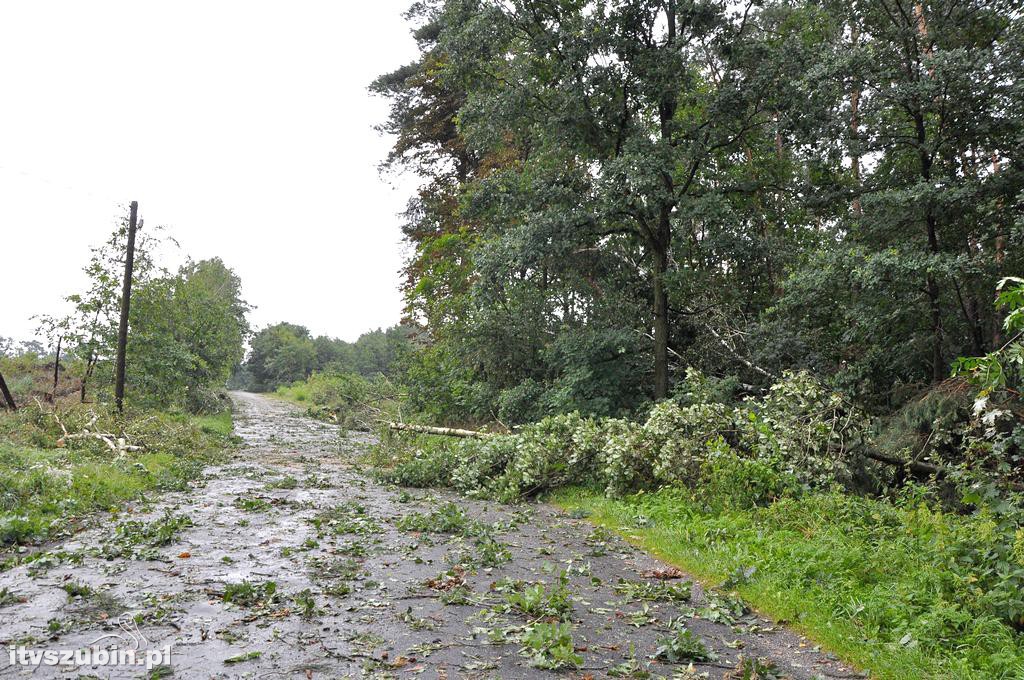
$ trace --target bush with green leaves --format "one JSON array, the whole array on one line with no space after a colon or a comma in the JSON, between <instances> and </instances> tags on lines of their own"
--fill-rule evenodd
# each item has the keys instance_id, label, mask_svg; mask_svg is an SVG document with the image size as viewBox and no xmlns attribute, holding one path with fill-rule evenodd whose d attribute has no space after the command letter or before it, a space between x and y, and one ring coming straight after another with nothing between
<instances>
[{"instance_id":1,"label":"bush with green leaves","mask_svg":"<svg viewBox=\"0 0 1024 680\"><path fill-rule=\"evenodd\" d=\"M398 391L394 384L382 374L369 379L356 373L329 371L313 372L308 378L276 388L276 394L290 401L306 406L307 415L336 423L348 429L361 430L371 430L376 421L390 419L396 415Z\"/></svg>"},{"instance_id":2,"label":"bush with green leaves","mask_svg":"<svg viewBox=\"0 0 1024 680\"><path fill-rule=\"evenodd\" d=\"M954 367L954 375L965 376L978 390L973 403L972 418L962 426L960 456L950 463L956 466L955 475L964 487L994 485L1005 491L1021 488L1024 483L1024 402L1021 397L1024 386L1024 279L1008 276L997 285L996 308L1007 310L1003 326L1007 339L1001 347L982 357L960 357Z\"/></svg>"},{"instance_id":3,"label":"bush with green leaves","mask_svg":"<svg viewBox=\"0 0 1024 680\"><path fill-rule=\"evenodd\" d=\"M714 451L702 464L700 471L700 482L695 490L709 507L744 509L768 505L781 498L799 495L802 489L796 478L781 471L769 462L740 455L731 450Z\"/></svg>"},{"instance_id":4,"label":"bush with green leaves","mask_svg":"<svg viewBox=\"0 0 1024 680\"><path fill-rule=\"evenodd\" d=\"M648 487L653 484L653 459L649 450L642 445L645 439L642 425L624 420L606 422L607 437L602 452L600 476L595 481L604 487L609 495L616 496Z\"/></svg>"},{"instance_id":5,"label":"bush with green leaves","mask_svg":"<svg viewBox=\"0 0 1024 680\"><path fill-rule=\"evenodd\" d=\"M389 433L384 435L372 450L370 459L377 468L377 476L386 482L417 488L425 488L451 485L459 488L458 484L453 482L454 471L460 460L457 449L449 442L427 437L417 437L407 441L403 438Z\"/></svg>"},{"instance_id":6,"label":"bush with green leaves","mask_svg":"<svg viewBox=\"0 0 1024 680\"><path fill-rule=\"evenodd\" d=\"M481 440L462 440L452 447L453 456L449 484L455 488L472 496L499 495L498 489L503 471L512 463L518 452L517 443L512 437L493 437Z\"/></svg>"}]
</instances>

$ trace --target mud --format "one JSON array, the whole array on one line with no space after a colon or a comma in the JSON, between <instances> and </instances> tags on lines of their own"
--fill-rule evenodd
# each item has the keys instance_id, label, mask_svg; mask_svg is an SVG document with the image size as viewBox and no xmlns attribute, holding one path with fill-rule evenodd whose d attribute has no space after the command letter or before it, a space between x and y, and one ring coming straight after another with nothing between
<instances>
[{"instance_id":1,"label":"mud","mask_svg":"<svg viewBox=\"0 0 1024 680\"><path fill-rule=\"evenodd\" d=\"M796 679L860 677L792 631L750 613L694 584L690 601L648 601L619 581L676 585L685 579L662 581L651 574L667 567L603 531L546 505L503 506L436 493L377 485L358 465L358 454L370 443L366 438L302 416L294 406L253 394L235 393L236 431L245 443L231 463L208 469L189 492L166 494L48 550L44 558L0 574L0 677L150 677L143 668L10 666L7 652L11 644L40 649L76 649L111 634L104 642L150 649L171 648L171 665L151 677L195 678L314 678L371 677L476 678L611 677L727 677L742 657L771 659L783 676ZM508 597L536 582L545 583L544 596L569 591L562 620L570 622L580 669L547 670L533 666L519 639L527 623L557 621L554 611L519 612ZM713 661L676 663L652 659L675 618L712 651Z\"/></svg>"}]
</instances>

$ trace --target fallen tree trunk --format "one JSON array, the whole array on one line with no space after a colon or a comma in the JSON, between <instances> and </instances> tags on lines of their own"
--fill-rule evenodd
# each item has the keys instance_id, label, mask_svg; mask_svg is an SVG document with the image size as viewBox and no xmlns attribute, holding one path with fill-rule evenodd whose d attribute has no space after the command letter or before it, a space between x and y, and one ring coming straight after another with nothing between
<instances>
[{"instance_id":1,"label":"fallen tree trunk","mask_svg":"<svg viewBox=\"0 0 1024 680\"><path fill-rule=\"evenodd\" d=\"M389 429L399 431L407 431L425 434L429 434L469 438L473 437L480 438L485 438L491 436L489 433L462 429L419 425L395 422L388 422Z\"/></svg>"},{"instance_id":2,"label":"fallen tree trunk","mask_svg":"<svg viewBox=\"0 0 1024 680\"><path fill-rule=\"evenodd\" d=\"M885 454L873 449L863 448L862 453L869 459L891 465L905 468L915 473L927 475L935 475L940 477L947 473L945 469L934 464L910 460L902 460Z\"/></svg>"}]
</instances>

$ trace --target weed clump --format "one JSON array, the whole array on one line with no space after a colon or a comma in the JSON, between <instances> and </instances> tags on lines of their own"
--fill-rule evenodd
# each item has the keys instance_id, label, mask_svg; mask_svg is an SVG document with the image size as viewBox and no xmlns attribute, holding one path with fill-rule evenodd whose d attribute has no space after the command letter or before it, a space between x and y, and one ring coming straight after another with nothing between
<instances>
[{"instance_id":1,"label":"weed clump","mask_svg":"<svg viewBox=\"0 0 1024 680\"><path fill-rule=\"evenodd\" d=\"M614 591L634 601L686 602L691 599L692 583L688 581L675 582L657 581L653 582L643 581L635 581L620 579L614 586Z\"/></svg>"},{"instance_id":2,"label":"weed clump","mask_svg":"<svg viewBox=\"0 0 1024 680\"><path fill-rule=\"evenodd\" d=\"M247 580L238 583L228 584L221 596L222 601L247 608L263 608L278 604L284 599L278 592L277 585L273 580L260 583L254 583Z\"/></svg>"},{"instance_id":3,"label":"weed clump","mask_svg":"<svg viewBox=\"0 0 1024 680\"><path fill-rule=\"evenodd\" d=\"M528 626L524 631L521 638L522 645L521 652L533 667L551 670L566 668L576 668L582 665L583 659L575 650L571 623L547 623L539 622Z\"/></svg>"},{"instance_id":4,"label":"weed clump","mask_svg":"<svg viewBox=\"0 0 1024 680\"><path fill-rule=\"evenodd\" d=\"M694 661L698 662L713 661L718 658L717 654L708 648L702 640L688 629L681 626L675 629L669 636L660 639L654 657L670 663L680 663Z\"/></svg>"},{"instance_id":5,"label":"weed clump","mask_svg":"<svg viewBox=\"0 0 1024 680\"><path fill-rule=\"evenodd\" d=\"M99 554L109 560L123 558L146 560L158 559L160 555L157 549L171 543L182 531L193 526L192 520L188 515L175 514L167 508L162 517L150 522L135 520L128 521L118 524L113 535L102 547Z\"/></svg>"},{"instance_id":6,"label":"weed clump","mask_svg":"<svg viewBox=\"0 0 1024 680\"><path fill-rule=\"evenodd\" d=\"M382 529L379 523L370 516L366 507L360 503L350 500L322 510L309 521L321 533L368 535L380 533Z\"/></svg>"}]
</instances>

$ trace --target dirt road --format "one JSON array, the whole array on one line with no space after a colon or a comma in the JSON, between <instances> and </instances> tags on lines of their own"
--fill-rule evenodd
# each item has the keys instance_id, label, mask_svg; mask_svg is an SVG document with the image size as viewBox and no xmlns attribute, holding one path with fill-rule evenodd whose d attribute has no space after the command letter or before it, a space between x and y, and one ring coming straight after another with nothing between
<instances>
[{"instance_id":1,"label":"dirt road","mask_svg":"<svg viewBox=\"0 0 1024 680\"><path fill-rule=\"evenodd\" d=\"M121 635L102 641L154 650L170 647L173 678L257 678L422 677L426 678L641 677L730 677L740 658L771 660L785 678L844 678L859 677L793 633L750 614L732 598L709 593L602 530L543 505L500 506L433 492L379 486L358 468L357 454L369 444L361 435L343 436L332 426L305 418L292 406L257 395L235 393L236 431L245 444L230 464L208 469L190 492L168 494L47 551L42 559L0 574L0 638L9 654L0 653L0 677L149 677L141 667L10 666L10 644L33 650L81 648L105 635ZM577 669L545 670L561 661L580 665ZM171 677L166 668L151 677Z\"/></svg>"}]
</instances>

